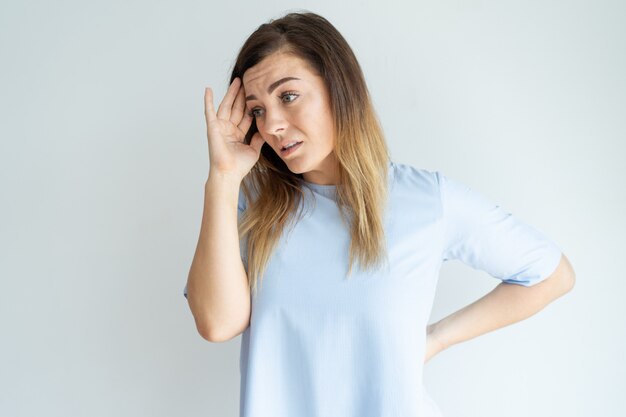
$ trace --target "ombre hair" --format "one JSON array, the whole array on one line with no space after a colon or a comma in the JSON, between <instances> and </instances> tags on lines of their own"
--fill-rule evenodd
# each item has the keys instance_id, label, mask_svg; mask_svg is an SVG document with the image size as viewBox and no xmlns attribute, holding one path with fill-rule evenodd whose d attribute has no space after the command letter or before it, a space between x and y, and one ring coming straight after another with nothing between
<instances>
[{"instance_id":1,"label":"ombre hair","mask_svg":"<svg viewBox=\"0 0 626 417\"><path fill-rule=\"evenodd\" d=\"M382 129L374 110L361 67L346 40L328 20L312 12L290 13L261 25L251 34L240 49L230 79L231 84L236 76L242 79L246 70L275 53L291 54L307 62L311 70L321 77L328 90L336 140L334 151L339 164L339 182L336 186L337 203L344 223L349 227L351 238L347 276L351 274L353 265L357 259L362 269L379 267L387 259L384 217L387 198L388 174L390 158ZM268 262L286 226L297 222L295 208L303 205L303 188L306 184L302 174L294 174L269 145L263 144L259 159L241 183L248 205L238 224L239 240L244 239L247 252L247 275L251 290L256 292L257 280L261 281ZM258 130L254 119L245 139L247 145Z\"/></svg>"}]
</instances>

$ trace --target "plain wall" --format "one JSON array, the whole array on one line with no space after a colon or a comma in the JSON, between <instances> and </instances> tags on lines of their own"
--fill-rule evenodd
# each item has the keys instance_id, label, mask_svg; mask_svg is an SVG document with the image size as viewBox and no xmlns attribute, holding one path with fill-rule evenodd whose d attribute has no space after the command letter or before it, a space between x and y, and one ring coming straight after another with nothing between
<instances>
[{"instance_id":1,"label":"plain wall","mask_svg":"<svg viewBox=\"0 0 626 417\"><path fill-rule=\"evenodd\" d=\"M626 192L626 110L625 3L618 1L337 1L272 2L10 1L0 3L0 280L0 416L237 416L239 401L239 337L224 343L209 343L199 336L183 292L198 236L208 162L203 96L206 85L214 88L216 108L223 97L235 56L244 40L259 25L288 11L310 10L328 18L350 42L363 69L395 162L442 172L473 187L553 238L563 249L578 273L575 289L533 317L453 347L433 358L425 367L425 386L447 417L626 416L623 391L626 374L625 278ZM431 321L438 320L486 294L500 281L455 261L443 265Z\"/></svg>"}]
</instances>

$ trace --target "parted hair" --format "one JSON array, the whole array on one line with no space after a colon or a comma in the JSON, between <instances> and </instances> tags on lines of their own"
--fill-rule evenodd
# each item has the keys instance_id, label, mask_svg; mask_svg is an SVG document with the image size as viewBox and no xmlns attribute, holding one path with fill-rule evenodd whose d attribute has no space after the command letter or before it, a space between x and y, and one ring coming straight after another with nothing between
<instances>
[{"instance_id":1,"label":"parted hair","mask_svg":"<svg viewBox=\"0 0 626 417\"><path fill-rule=\"evenodd\" d=\"M384 218L388 189L389 154L383 131L374 109L361 67L346 40L326 18L306 10L300 13L292 12L262 24L246 39L237 56L230 79L231 84L236 76L242 79L246 70L275 53L292 54L306 61L312 71L320 76L328 90L336 140L334 149L339 165L339 182L336 186L336 200L344 223L349 229L351 238L346 276L351 276L353 265L357 260L363 269L380 267L387 259ZM245 242L247 257L246 270L251 291L257 291L257 279L261 281L268 262L287 226L293 227L298 220L297 213L302 214L305 184L302 174L294 174L268 144L263 144L259 159L240 184L248 204L238 223L239 240ZM254 119L245 139L247 145L258 130Z\"/></svg>"}]
</instances>

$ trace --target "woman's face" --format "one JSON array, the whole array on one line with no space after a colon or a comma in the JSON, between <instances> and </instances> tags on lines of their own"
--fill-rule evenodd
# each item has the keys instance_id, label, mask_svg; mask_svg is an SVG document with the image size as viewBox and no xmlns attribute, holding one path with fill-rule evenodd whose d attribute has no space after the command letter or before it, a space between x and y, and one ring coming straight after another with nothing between
<instances>
[{"instance_id":1,"label":"woman's face","mask_svg":"<svg viewBox=\"0 0 626 417\"><path fill-rule=\"evenodd\" d=\"M337 160L333 151L335 144L333 122L328 91L321 77L312 72L305 61L293 55L282 53L276 53L267 57L254 66L246 70L242 78L246 99L246 111L251 113L255 119L260 134L293 173L302 173L305 181L320 184L337 184L338 180ZM290 152L282 149L293 142L301 142Z\"/></svg>"}]
</instances>

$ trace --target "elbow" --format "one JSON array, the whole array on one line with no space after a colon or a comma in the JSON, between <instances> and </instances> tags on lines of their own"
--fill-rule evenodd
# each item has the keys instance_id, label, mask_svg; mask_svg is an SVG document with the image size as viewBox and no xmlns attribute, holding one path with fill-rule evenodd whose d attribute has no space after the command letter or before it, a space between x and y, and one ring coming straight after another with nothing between
<instances>
[{"instance_id":1,"label":"elbow","mask_svg":"<svg viewBox=\"0 0 626 417\"><path fill-rule=\"evenodd\" d=\"M209 330L205 330L198 333L206 340L213 343L220 343L232 340L241 333L237 333L229 332L231 333Z\"/></svg>"},{"instance_id":2,"label":"elbow","mask_svg":"<svg viewBox=\"0 0 626 417\"><path fill-rule=\"evenodd\" d=\"M200 336L207 341L215 343L221 342L229 340L223 332L217 331L215 326L210 325L207 319L205 314L194 313L193 315L197 331Z\"/></svg>"},{"instance_id":3,"label":"elbow","mask_svg":"<svg viewBox=\"0 0 626 417\"><path fill-rule=\"evenodd\" d=\"M220 343L229 340L228 338L227 338L222 334L209 329L198 329L199 333L202 337L204 339L209 342L216 343Z\"/></svg>"},{"instance_id":4,"label":"elbow","mask_svg":"<svg viewBox=\"0 0 626 417\"><path fill-rule=\"evenodd\" d=\"M214 343L225 342L231 340L246 330L250 322L250 303L240 305L235 302L229 303L229 308L225 311L222 310L215 312L215 305L212 310L204 300L198 300L194 292L190 291L188 294L188 301L195 323L197 331L203 339Z\"/></svg>"},{"instance_id":5,"label":"elbow","mask_svg":"<svg viewBox=\"0 0 626 417\"><path fill-rule=\"evenodd\" d=\"M195 316L196 326L197 330L201 337L207 341L214 343L225 342L223 341L229 340L225 334L217 329L216 327L209 325L207 320L200 320Z\"/></svg>"},{"instance_id":6,"label":"elbow","mask_svg":"<svg viewBox=\"0 0 626 417\"><path fill-rule=\"evenodd\" d=\"M574 272L572 272L571 276L568 277L566 285L566 293L571 291L574 288L576 280L576 277Z\"/></svg>"},{"instance_id":7,"label":"elbow","mask_svg":"<svg viewBox=\"0 0 626 417\"><path fill-rule=\"evenodd\" d=\"M576 274L571 264L568 259L564 254L563 257L563 261L565 262L566 266L564 276L565 274L564 282L565 280L565 285L566 293L570 291L574 288L576 280Z\"/></svg>"},{"instance_id":8,"label":"elbow","mask_svg":"<svg viewBox=\"0 0 626 417\"><path fill-rule=\"evenodd\" d=\"M558 279L563 294L570 292L574 288L576 281L576 275L574 270L568 258L563 254L558 268L555 275Z\"/></svg>"},{"instance_id":9,"label":"elbow","mask_svg":"<svg viewBox=\"0 0 626 417\"><path fill-rule=\"evenodd\" d=\"M547 292L547 297L554 299L561 297L572 290L575 284L576 276L571 264L565 255L562 254L558 265L551 275L544 280L544 282L540 283L542 288Z\"/></svg>"},{"instance_id":10,"label":"elbow","mask_svg":"<svg viewBox=\"0 0 626 417\"><path fill-rule=\"evenodd\" d=\"M221 325L220 326L209 324L209 320L196 320L196 327L200 335L205 340L212 343L218 343L227 342L242 334L248 327L250 322L249 317L247 320L238 322L236 325L227 326Z\"/></svg>"}]
</instances>

